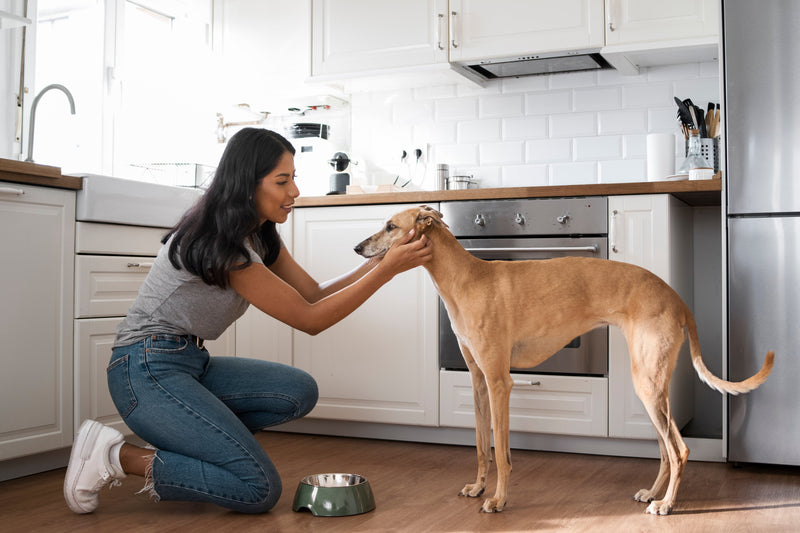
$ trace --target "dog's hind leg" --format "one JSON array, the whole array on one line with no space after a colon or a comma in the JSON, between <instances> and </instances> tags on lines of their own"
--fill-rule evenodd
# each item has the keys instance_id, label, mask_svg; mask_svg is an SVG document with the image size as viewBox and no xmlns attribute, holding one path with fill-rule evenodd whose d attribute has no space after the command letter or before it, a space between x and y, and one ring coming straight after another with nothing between
<instances>
[{"instance_id":1,"label":"dog's hind leg","mask_svg":"<svg viewBox=\"0 0 800 533\"><path fill-rule=\"evenodd\" d=\"M630 344L632 360L632 374L635 391L645 407L658 435L661 452L661 462L658 475L651 490L639 491L635 497L639 501L652 500L646 511L646 513L664 515L669 514L673 508L680 480L688 458L689 452L671 415L669 401L669 381L682 339L677 333L670 338L669 333L664 331L656 331L647 338L647 334L634 339ZM662 489L668 478L669 483L663 500L653 500Z\"/></svg>"},{"instance_id":2,"label":"dog's hind leg","mask_svg":"<svg viewBox=\"0 0 800 533\"><path fill-rule=\"evenodd\" d=\"M476 364L469 351L465 346L461 345L461 350L468 367L472 381L476 427L476 444L478 464L478 470L475 483L465 485L459 494L470 497L478 497L484 492L491 459L491 414L488 391L484 374Z\"/></svg>"}]
</instances>

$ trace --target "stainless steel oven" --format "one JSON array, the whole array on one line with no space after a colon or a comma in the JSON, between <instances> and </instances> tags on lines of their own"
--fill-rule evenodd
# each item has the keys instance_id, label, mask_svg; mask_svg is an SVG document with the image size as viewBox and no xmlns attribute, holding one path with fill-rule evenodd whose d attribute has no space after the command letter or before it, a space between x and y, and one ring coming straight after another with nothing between
<instances>
[{"instance_id":1,"label":"stainless steel oven","mask_svg":"<svg viewBox=\"0 0 800 533\"><path fill-rule=\"evenodd\" d=\"M466 249L481 259L514 261L572 256L607 258L607 197L587 197L582 198L503 200L443 202L440 209L449 228ZM608 375L608 327L600 327L575 338L566 346L546 361L534 367L513 369L514 372L594 376ZM440 300L439 319L439 355L441 368L466 371L466 365L461 354L444 305Z\"/></svg>"}]
</instances>

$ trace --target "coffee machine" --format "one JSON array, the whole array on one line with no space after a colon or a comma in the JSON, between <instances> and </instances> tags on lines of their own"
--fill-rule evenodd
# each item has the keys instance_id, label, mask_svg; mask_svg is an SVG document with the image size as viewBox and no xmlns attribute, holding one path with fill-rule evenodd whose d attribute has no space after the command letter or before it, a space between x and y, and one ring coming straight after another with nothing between
<instances>
[{"instance_id":1,"label":"coffee machine","mask_svg":"<svg viewBox=\"0 0 800 533\"><path fill-rule=\"evenodd\" d=\"M350 182L350 175L347 171L351 163L355 164L345 152L336 152L328 162L335 172L330 175L330 190L327 195L345 194L347 186Z\"/></svg>"}]
</instances>

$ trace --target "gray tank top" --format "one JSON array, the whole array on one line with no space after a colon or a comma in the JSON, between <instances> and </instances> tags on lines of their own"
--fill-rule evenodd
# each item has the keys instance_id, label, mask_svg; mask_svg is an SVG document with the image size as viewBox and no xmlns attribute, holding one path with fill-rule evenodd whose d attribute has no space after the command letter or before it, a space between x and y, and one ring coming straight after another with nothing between
<instances>
[{"instance_id":1,"label":"gray tank top","mask_svg":"<svg viewBox=\"0 0 800 533\"><path fill-rule=\"evenodd\" d=\"M118 326L113 347L130 345L155 334L192 335L208 340L216 339L237 319L246 311L250 303L231 288L224 289L204 283L202 279L184 269L176 269L169 260L168 253L171 240L162 246L135 300L122 323ZM264 264L262 259L247 242L245 246L253 263Z\"/></svg>"}]
</instances>

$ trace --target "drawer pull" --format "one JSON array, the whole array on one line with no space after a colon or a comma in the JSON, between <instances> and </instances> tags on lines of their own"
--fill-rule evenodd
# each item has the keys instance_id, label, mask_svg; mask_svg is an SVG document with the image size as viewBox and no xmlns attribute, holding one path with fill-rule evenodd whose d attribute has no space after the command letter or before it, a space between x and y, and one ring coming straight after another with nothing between
<instances>
[{"instance_id":1,"label":"drawer pull","mask_svg":"<svg viewBox=\"0 0 800 533\"><path fill-rule=\"evenodd\" d=\"M153 262L144 262L140 263L128 263L127 266L129 268L145 268L149 269L153 266Z\"/></svg>"},{"instance_id":2,"label":"drawer pull","mask_svg":"<svg viewBox=\"0 0 800 533\"><path fill-rule=\"evenodd\" d=\"M541 386L541 382L540 381L520 380L515 380L517 379L513 380L513 385L516 386Z\"/></svg>"},{"instance_id":3,"label":"drawer pull","mask_svg":"<svg viewBox=\"0 0 800 533\"><path fill-rule=\"evenodd\" d=\"M0 187L0 194L5 195L11 195L20 196L24 195L25 191L22 189L10 187Z\"/></svg>"}]
</instances>

